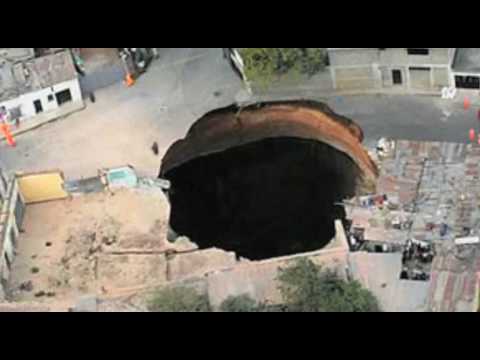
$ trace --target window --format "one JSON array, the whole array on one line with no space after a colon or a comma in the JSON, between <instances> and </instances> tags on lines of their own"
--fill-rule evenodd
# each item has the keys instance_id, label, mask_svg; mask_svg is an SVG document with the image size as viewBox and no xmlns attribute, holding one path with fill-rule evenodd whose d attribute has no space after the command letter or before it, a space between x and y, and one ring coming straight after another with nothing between
<instances>
[{"instance_id":1,"label":"window","mask_svg":"<svg viewBox=\"0 0 480 360\"><path fill-rule=\"evenodd\" d=\"M480 79L479 77L467 76L455 76L455 79L456 87L462 89L480 89Z\"/></svg>"},{"instance_id":2,"label":"window","mask_svg":"<svg viewBox=\"0 0 480 360\"><path fill-rule=\"evenodd\" d=\"M429 49L427 48L407 48L407 51L409 55L429 55Z\"/></svg>"},{"instance_id":3,"label":"window","mask_svg":"<svg viewBox=\"0 0 480 360\"><path fill-rule=\"evenodd\" d=\"M410 67L409 70L412 71L430 71L431 69L427 67Z\"/></svg>"},{"instance_id":4,"label":"window","mask_svg":"<svg viewBox=\"0 0 480 360\"><path fill-rule=\"evenodd\" d=\"M43 107L41 101L42 100L35 100L33 103L35 110L37 114L43 112Z\"/></svg>"},{"instance_id":5,"label":"window","mask_svg":"<svg viewBox=\"0 0 480 360\"><path fill-rule=\"evenodd\" d=\"M399 70L394 70L392 71L393 83L395 85L401 85L403 83L402 78L402 72Z\"/></svg>"},{"instance_id":6,"label":"window","mask_svg":"<svg viewBox=\"0 0 480 360\"><path fill-rule=\"evenodd\" d=\"M60 105L60 106L65 103L72 101L72 97L71 94L70 89L67 89L56 93L55 96L57 100L58 105Z\"/></svg>"},{"instance_id":7,"label":"window","mask_svg":"<svg viewBox=\"0 0 480 360\"><path fill-rule=\"evenodd\" d=\"M48 102L52 102L54 100L54 96L52 95L48 95Z\"/></svg>"}]
</instances>

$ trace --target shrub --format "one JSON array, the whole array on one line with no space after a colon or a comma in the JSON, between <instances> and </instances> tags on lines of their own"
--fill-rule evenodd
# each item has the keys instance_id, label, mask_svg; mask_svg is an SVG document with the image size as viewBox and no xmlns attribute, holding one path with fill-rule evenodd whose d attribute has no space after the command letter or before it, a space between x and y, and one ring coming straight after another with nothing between
<instances>
[{"instance_id":1,"label":"shrub","mask_svg":"<svg viewBox=\"0 0 480 360\"><path fill-rule=\"evenodd\" d=\"M231 296L224 300L220 306L220 311L225 312L258 312L260 309L260 305L253 299L249 295L245 295L235 296Z\"/></svg>"},{"instance_id":2,"label":"shrub","mask_svg":"<svg viewBox=\"0 0 480 360\"><path fill-rule=\"evenodd\" d=\"M329 270L324 271L308 259L302 258L292 266L281 270L278 279L280 283L279 287L284 301L289 311L300 312L379 312L380 308L377 300L371 292L365 289L356 281L346 281L341 278L335 273Z\"/></svg>"},{"instance_id":3,"label":"shrub","mask_svg":"<svg viewBox=\"0 0 480 360\"><path fill-rule=\"evenodd\" d=\"M247 79L266 89L281 75L290 72L312 76L325 68L327 61L327 54L325 48L244 48L239 50L241 56L245 65L245 72Z\"/></svg>"},{"instance_id":4,"label":"shrub","mask_svg":"<svg viewBox=\"0 0 480 360\"><path fill-rule=\"evenodd\" d=\"M153 312L210 312L211 310L208 298L206 294L199 294L195 289L187 287L172 287L168 288L162 289L155 293L149 301L148 305L148 309Z\"/></svg>"}]
</instances>

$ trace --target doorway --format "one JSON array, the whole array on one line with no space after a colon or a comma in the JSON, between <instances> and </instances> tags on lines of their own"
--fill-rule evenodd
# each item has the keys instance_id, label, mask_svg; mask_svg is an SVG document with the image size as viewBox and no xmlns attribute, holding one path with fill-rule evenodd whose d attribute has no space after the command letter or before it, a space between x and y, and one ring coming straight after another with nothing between
<instances>
[{"instance_id":1,"label":"doorway","mask_svg":"<svg viewBox=\"0 0 480 360\"><path fill-rule=\"evenodd\" d=\"M36 114L42 113L43 111L43 107L41 101L42 100L35 100L33 103L35 110Z\"/></svg>"},{"instance_id":2,"label":"doorway","mask_svg":"<svg viewBox=\"0 0 480 360\"><path fill-rule=\"evenodd\" d=\"M394 85L402 85L403 83L402 74L401 70L392 70L392 74L393 82Z\"/></svg>"}]
</instances>

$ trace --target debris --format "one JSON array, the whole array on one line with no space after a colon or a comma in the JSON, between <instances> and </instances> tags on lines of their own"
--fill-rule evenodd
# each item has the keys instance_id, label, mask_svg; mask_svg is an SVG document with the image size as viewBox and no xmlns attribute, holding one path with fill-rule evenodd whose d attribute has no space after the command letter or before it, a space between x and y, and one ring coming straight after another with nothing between
<instances>
[{"instance_id":1,"label":"debris","mask_svg":"<svg viewBox=\"0 0 480 360\"><path fill-rule=\"evenodd\" d=\"M388 197L385 195L371 195L369 196L363 196L359 198L361 206L362 207L367 208L374 207L381 207L388 202Z\"/></svg>"},{"instance_id":2,"label":"debris","mask_svg":"<svg viewBox=\"0 0 480 360\"><path fill-rule=\"evenodd\" d=\"M38 298L40 297L44 297L46 295L45 291L41 290L43 291L40 291L36 293L35 294L34 296Z\"/></svg>"},{"instance_id":3,"label":"debris","mask_svg":"<svg viewBox=\"0 0 480 360\"><path fill-rule=\"evenodd\" d=\"M117 241L117 237L114 235L110 237L106 236L105 235L102 239L102 243L108 246L110 246L116 243Z\"/></svg>"},{"instance_id":4,"label":"debris","mask_svg":"<svg viewBox=\"0 0 480 360\"><path fill-rule=\"evenodd\" d=\"M471 245L480 243L480 238L478 237L462 237L464 238L459 238L455 239L455 243L457 246L460 245Z\"/></svg>"},{"instance_id":5,"label":"debris","mask_svg":"<svg viewBox=\"0 0 480 360\"><path fill-rule=\"evenodd\" d=\"M37 267L32 267L31 269L31 273L34 274L35 274L39 273L40 269Z\"/></svg>"},{"instance_id":6,"label":"debris","mask_svg":"<svg viewBox=\"0 0 480 360\"><path fill-rule=\"evenodd\" d=\"M151 148L151 149L156 157L157 156L159 155L159 150L158 143L156 142L154 142Z\"/></svg>"},{"instance_id":7,"label":"debris","mask_svg":"<svg viewBox=\"0 0 480 360\"><path fill-rule=\"evenodd\" d=\"M170 181L163 179L140 178L139 178L138 180L139 184L143 187L152 188L158 188L164 191L166 191L170 189L171 185Z\"/></svg>"},{"instance_id":8,"label":"debris","mask_svg":"<svg viewBox=\"0 0 480 360\"><path fill-rule=\"evenodd\" d=\"M33 285L32 281L28 281L20 284L19 289L19 290L23 291L30 292L33 290Z\"/></svg>"},{"instance_id":9,"label":"debris","mask_svg":"<svg viewBox=\"0 0 480 360\"><path fill-rule=\"evenodd\" d=\"M427 223L426 225L426 229L427 231L431 231L435 229L436 225L437 224L431 223Z\"/></svg>"},{"instance_id":10,"label":"debris","mask_svg":"<svg viewBox=\"0 0 480 360\"><path fill-rule=\"evenodd\" d=\"M176 239L174 243L175 249L176 251L181 252L197 250L198 249L198 245L192 242L189 238L185 236L181 236Z\"/></svg>"},{"instance_id":11,"label":"debris","mask_svg":"<svg viewBox=\"0 0 480 360\"><path fill-rule=\"evenodd\" d=\"M440 226L440 235L441 237L445 237L448 233L448 225L444 223L443 222Z\"/></svg>"},{"instance_id":12,"label":"debris","mask_svg":"<svg viewBox=\"0 0 480 360\"><path fill-rule=\"evenodd\" d=\"M376 149L377 151L377 155L380 157L387 157L393 152L395 148L395 144L394 141L386 139L387 138L382 138L378 141Z\"/></svg>"},{"instance_id":13,"label":"debris","mask_svg":"<svg viewBox=\"0 0 480 360\"><path fill-rule=\"evenodd\" d=\"M87 295L78 299L78 300L75 306L72 310L74 312L97 312L98 302L97 297L94 295Z\"/></svg>"}]
</instances>

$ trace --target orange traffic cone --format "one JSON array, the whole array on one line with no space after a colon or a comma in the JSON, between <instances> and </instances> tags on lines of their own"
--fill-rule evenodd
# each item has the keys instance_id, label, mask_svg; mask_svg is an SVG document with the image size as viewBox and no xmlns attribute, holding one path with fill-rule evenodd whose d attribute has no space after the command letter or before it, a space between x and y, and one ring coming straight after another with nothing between
<instances>
[{"instance_id":1,"label":"orange traffic cone","mask_svg":"<svg viewBox=\"0 0 480 360\"><path fill-rule=\"evenodd\" d=\"M471 104L470 99L467 97L465 97L464 100L464 109L467 110L470 108Z\"/></svg>"},{"instance_id":2,"label":"orange traffic cone","mask_svg":"<svg viewBox=\"0 0 480 360\"><path fill-rule=\"evenodd\" d=\"M135 83L135 81L133 77L129 72L126 76L125 81L127 87L130 87L134 85Z\"/></svg>"},{"instance_id":3,"label":"orange traffic cone","mask_svg":"<svg viewBox=\"0 0 480 360\"><path fill-rule=\"evenodd\" d=\"M9 126L6 124L0 124L1 130L6 139L9 146L14 147L16 146L16 143L13 136L9 130Z\"/></svg>"},{"instance_id":4,"label":"orange traffic cone","mask_svg":"<svg viewBox=\"0 0 480 360\"><path fill-rule=\"evenodd\" d=\"M474 142L476 137L476 134L474 129L470 129L469 136L471 142Z\"/></svg>"}]
</instances>

